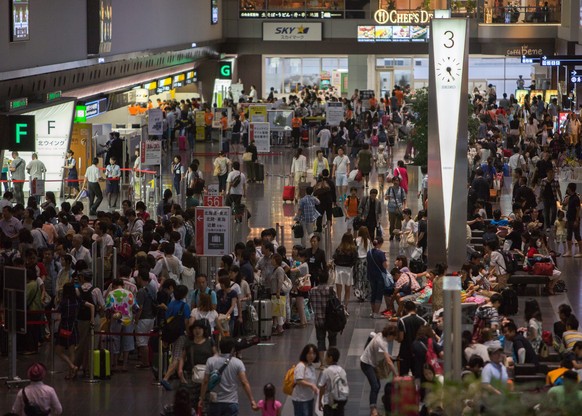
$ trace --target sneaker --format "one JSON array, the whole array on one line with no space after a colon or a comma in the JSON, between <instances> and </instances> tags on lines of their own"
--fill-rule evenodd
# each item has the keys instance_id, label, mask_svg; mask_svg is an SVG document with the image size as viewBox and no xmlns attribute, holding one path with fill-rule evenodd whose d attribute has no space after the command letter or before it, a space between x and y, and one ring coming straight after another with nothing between
<instances>
[{"instance_id":1,"label":"sneaker","mask_svg":"<svg viewBox=\"0 0 582 416\"><path fill-rule=\"evenodd\" d=\"M393 315L392 311L385 311L381 314L385 317L391 317Z\"/></svg>"},{"instance_id":2,"label":"sneaker","mask_svg":"<svg viewBox=\"0 0 582 416\"><path fill-rule=\"evenodd\" d=\"M565 252L562 256L563 257L571 257L572 255L570 251Z\"/></svg>"},{"instance_id":3,"label":"sneaker","mask_svg":"<svg viewBox=\"0 0 582 416\"><path fill-rule=\"evenodd\" d=\"M168 381L166 380L162 380L160 383L166 391L172 391L172 387Z\"/></svg>"},{"instance_id":4,"label":"sneaker","mask_svg":"<svg viewBox=\"0 0 582 416\"><path fill-rule=\"evenodd\" d=\"M350 315L347 309L347 306L344 306L344 312L346 317L349 317Z\"/></svg>"},{"instance_id":5,"label":"sneaker","mask_svg":"<svg viewBox=\"0 0 582 416\"><path fill-rule=\"evenodd\" d=\"M385 317L383 315L379 314L373 314L373 319L385 319Z\"/></svg>"},{"instance_id":6,"label":"sneaker","mask_svg":"<svg viewBox=\"0 0 582 416\"><path fill-rule=\"evenodd\" d=\"M582 257L582 253L578 253L573 256L573 257L578 258Z\"/></svg>"}]
</instances>

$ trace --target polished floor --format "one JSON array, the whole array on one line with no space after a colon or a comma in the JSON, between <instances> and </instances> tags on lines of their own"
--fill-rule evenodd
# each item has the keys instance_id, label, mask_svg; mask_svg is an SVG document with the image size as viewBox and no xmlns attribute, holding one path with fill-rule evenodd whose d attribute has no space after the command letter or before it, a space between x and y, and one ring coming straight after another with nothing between
<instances>
[{"instance_id":1,"label":"polished floor","mask_svg":"<svg viewBox=\"0 0 582 416\"><path fill-rule=\"evenodd\" d=\"M164 404L172 402L174 395L153 384L152 372L144 370L134 370L124 374L115 374L112 380L91 385L80 380L74 382L64 381L63 363L56 357L55 364L57 372L48 376L46 382L55 387L63 405L65 415L89 415L112 416L122 413L132 415L158 415ZM281 194L291 164L292 150L284 147L272 147L272 154L261 158L267 174L264 184L250 184L246 203L252 214L248 227L239 224L234 230L238 240L242 241L251 236L257 236L263 228L271 227L278 223L283 226L284 236L278 239L289 249L295 243L291 236L292 214L292 204L283 204ZM274 338L244 352L244 361L255 399L261 399L263 386L270 381L280 390L276 398L284 403L283 416L293 415L292 402L280 392L284 375L289 366L297 360L301 349L307 342L315 342L315 328L311 325L304 329L289 329L283 336ZM350 315L346 329L338 339L341 355L340 364L347 370L350 387L350 399L346 408L346 415L369 415L368 404L369 387L359 367L359 358L369 333L382 327L386 321L369 319L369 305L352 302L349 307ZM552 322L556 320L557 306L562 303L570 303L578 317L582 315L582 305L580 285L580 266L582 259L559 259L559 265L569 292L557 296L537 298L543 309L544 329L551 329ZM212 161L219 145L197 144L194 156L199 159L208 183L212 183ZM50 354L46 346L39 356L18 356L18 375L24 377L27 366L32 362L40 359L50 366ZM410 179L409 204L415 213L418 209L416 196L420 179L417 169L410 167ZM17 390L8 390L3 384L0 388L0 413L10 411ZM332 228L333 247L346 229L345 222L337 221ZM240 391L241 415L252 415L246 396ZM387 242L384 247L392 260L397 255L398 247ZM0 357L0 377L8 374L7 357ZM501 201L503 208L510 209L507 188ZM308 160L313 160L316 148L312 146L307 149ZM396 156L402 155L405 147L402 143L396 150ZM370 189L377 184L373 173ZM169 175L164 175L164 183L169 184ZM520 297L521 307L527 297ZM188 154L182 153L183 160L188 158Z\"/></svg>"}]
</instances>

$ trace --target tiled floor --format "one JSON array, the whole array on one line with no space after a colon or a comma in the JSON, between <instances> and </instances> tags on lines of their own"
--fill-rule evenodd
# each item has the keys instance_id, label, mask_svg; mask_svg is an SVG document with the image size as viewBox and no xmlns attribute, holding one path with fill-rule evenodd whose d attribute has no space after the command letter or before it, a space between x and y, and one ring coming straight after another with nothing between
<instances>
[{"instance_id":1,"label":"tiled floor","mask_svg":"<svg viewBox=\"0 0 582 416\"><path fill-rule=\"evenodd\" d=\"M172 401L173 395L151 384L154 381L150 371L136 370L126 374L116 374L111 381L104 381L93 385L82 382L65 382L64 373L51 374L46 381L55 387L65 409L64 415L118 415L121 412L132 415L157 415L164 404ZM284 243L289 249L293 243L290 226L293 224L288 212L290 204L286 208L280 199L285 181L279 176L290 172L292 150L275 147L273 150L275 154L264 158L262 161L269 176L266 177L264 184L250 184L247 205L252 214L250 229L241 226L235 231L242 241L247 235L256 236L263 228L272 226L277 222L285 227ZM274 383L280 389L284 375L289 366L297 360L301 349L308 342L315 342L315 332L312 325L304 329L289 329L282 337L275 337L270 341L244 352L244 360L255 398L261 398L262 388L268 382ZM340 362L346 368L351 389L346 415L369 415L367 403L369 387L359 367L359 356L370 331L380 329L385 322L368 318L369 305L352 302L349 308L351 314L344 332L339 338L339 346L342 356ZM556 319L555 311L560 303L570 303L578 316L582 316L579 266L582 259L559 259L559 265L569 290L565 295L538 298L543 310L544 329L550 329L552 322ZM198 144L196 150L206 177L211 179L212 157L201 154L216 151L217 145L211 146ZM50 358L46 350L39 357L18 357L18 374L24 376L25 370L32 361L40 359L50 364ZM0 387L0 411L9 411L17 391L9 391L3 386ZM413 212L419 208L410 202L415 199L419 178L417 170L410 168L410 200L408 205L413 205ZM283 416L293 415L292 404L281 392L277 398L284 403ZM333 228L334 245L345 230L345 223L337 221ZM252 415L246 397L240 392L241 415ZM8 373L7 357L0 357L0 377ZM384 245L392 260L398 254L396 245ZM308 149L308 157L312 161L316 148L313 146ZM509 208L509 203L506 196L502 198L503 206ZM57 357L56 369L65 368ZM401 144L396 154L402 155L404 148ZM377 183L373 174L371 187ZM521 307L526 297L519 298ZM167 183L170 177L163 177Z\"/></svg>"}]
</instances>

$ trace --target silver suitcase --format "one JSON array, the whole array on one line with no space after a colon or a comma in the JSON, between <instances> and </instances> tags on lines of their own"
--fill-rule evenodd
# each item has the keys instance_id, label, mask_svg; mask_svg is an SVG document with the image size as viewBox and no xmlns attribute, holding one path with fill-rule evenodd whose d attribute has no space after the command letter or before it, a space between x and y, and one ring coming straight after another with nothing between
<instances>
[{"instance_id":1,"label":"silver suitcase","mask_svg":"<svg viewBox=\"0 0 582 416\"><path fill-rule=\"evenodd\" d=\"M258 321L253 322L254 331L261 339L266 338L270 338L272 333L272 327L273 323L272 316L272 304L270 299L264 299L260 300L256 300L252 303L257 313Z\"/></svg>"}]
</instances>

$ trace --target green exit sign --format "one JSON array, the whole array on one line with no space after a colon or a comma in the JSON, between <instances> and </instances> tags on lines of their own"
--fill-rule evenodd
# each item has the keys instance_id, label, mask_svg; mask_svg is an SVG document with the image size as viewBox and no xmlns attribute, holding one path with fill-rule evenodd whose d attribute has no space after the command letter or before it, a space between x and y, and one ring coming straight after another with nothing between
<instances>
[{"instance_id":1,"label":"green exit sign","mask_svg":"<svg viewBox=\"0 0 582 416\"><path fill-rule=\"evenodd\" d=\"M12 111L22 109L28 106L28 98L17 98L19 99L15 99L7 101L7 105L6 106L8 110L8 111Z\"/></svg>"},{"instance_id":2,"label":"green exit sign","mask_svg":"<svg viewBox=\"0 0 582 416\"><path fill-rule=\"evenodd\" d=\"M51 101L55 100L60 99L62 95L62 91L54 91L56 92L51 92L46 94L45 101Z\"/></svg>"},{"instance_id":3,"label":"green exit sign","mask_svg":"<svg viewBox=\"0 0 582 416\"><path fill-rule=\"evenodd\" d=\"M87 109L85 105L76 105L75 110L74 123L86 123L87 121Z\"/></svg>"}]
</instances>

